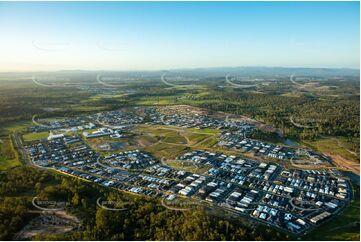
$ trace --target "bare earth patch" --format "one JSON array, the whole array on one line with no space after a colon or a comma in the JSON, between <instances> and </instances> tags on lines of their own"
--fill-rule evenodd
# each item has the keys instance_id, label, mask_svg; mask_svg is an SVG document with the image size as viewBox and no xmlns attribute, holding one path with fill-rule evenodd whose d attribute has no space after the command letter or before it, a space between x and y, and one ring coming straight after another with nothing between
<instances>
[{"instance_id":1,"label":"bare earth patch","mask_svg":"<svg viewBox=\"0 0 361 242\"><path fill-rule=\"evenodd\" d=\"M338 155L334 155L326 153L325 153L326 155L331 157L334 162L341 168L346 170L351 171L359 175L360 173L360 165L354 162L344 158L342 156Z\"/></svg>"},{"instance_id":2,"label":"bare earth patch","mask_svg":"<svg viewBox=\"0 0 361 242\"><path fill-rule=\"evenodd\" d=\"M26 240L38 235L47 235L62 234L70 232L78 228L81 222L76 217L66 213L63 211L59 211L55 212L43 212L37 217L29 221L29 223L19 232L15 235L14 240Z\"/></svg>"}]
</instances>

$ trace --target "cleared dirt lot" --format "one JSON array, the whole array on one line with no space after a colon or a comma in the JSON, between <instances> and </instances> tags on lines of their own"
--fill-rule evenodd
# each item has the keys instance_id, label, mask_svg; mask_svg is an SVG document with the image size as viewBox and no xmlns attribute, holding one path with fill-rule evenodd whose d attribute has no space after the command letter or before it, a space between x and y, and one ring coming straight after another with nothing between
<instances>
[{"instance_id":1,"label":"cleared dirt lot","mask_svg":"<svg viewBox=\"0 0 361 242\"><path fill-rule=\"evenodd\" d=\"M20 232L15 235L14 240L27 240L37 235L47 235L62 234L70 232L75 230L80 227L80 222L77 217L70 215L63 211L51 212L47 212L43 211L45 212L40 212L40 215L29 221L29 222Z\"/></svg>"}]
</instances>

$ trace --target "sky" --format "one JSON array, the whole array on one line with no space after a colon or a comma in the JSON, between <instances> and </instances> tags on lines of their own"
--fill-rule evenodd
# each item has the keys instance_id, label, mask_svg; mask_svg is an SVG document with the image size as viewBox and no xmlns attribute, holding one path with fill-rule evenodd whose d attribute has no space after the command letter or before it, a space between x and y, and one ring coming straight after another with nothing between
<instances>
[{"instance_id":1,"label":"sky","mask_svg":"<svg viewBox=\"0 0 361 242\"><path fill-rule=\"evenodd\" d=\"M360 68L360 9L359 2L51 2L0 2L0 71L83 70L160 70L184 68L246 66L320 67L339 68Z\"/></svg>"}]
</instances>

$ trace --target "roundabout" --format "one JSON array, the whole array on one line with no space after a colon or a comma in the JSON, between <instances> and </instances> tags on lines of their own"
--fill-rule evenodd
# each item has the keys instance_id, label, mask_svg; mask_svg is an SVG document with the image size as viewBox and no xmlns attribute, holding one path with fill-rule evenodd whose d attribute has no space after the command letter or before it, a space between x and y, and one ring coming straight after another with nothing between
<instances>
[{"instance_id":1,"label":"roundabout","mask_svg":"<svg viewBox=\"0 0 361 242\"><path fill-rule=\"evenodd\" d=\"M303 211L316 211L321 209L319 208L314 208L317 206L313 203L308 201L304 201L300 199L296 198L293 198L289 201L290 203L294 210L295 209Z\"/></svg>"}]
</instances>

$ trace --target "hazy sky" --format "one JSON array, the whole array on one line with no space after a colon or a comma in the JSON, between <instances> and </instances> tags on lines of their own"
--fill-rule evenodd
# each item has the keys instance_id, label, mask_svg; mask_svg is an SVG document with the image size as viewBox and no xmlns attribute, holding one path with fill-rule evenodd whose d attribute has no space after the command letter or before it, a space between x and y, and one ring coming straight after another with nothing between
<instances>
[{"instance_id":1,"label":"hazy sky","mask_svg":"<svg viewBox=\"0 0 361 242\"><path fill-rule=\"evenodd\" d=\"M295 66L318 67L359 67L359 27L359 2L211 2L207 3L197 2L156 2L138 2L78 3L68 2L46 3L14 3L0 2L0 71L78 69L107 70L164 69L195 67L248 66Z\"/></svg>"}]
</instances>

